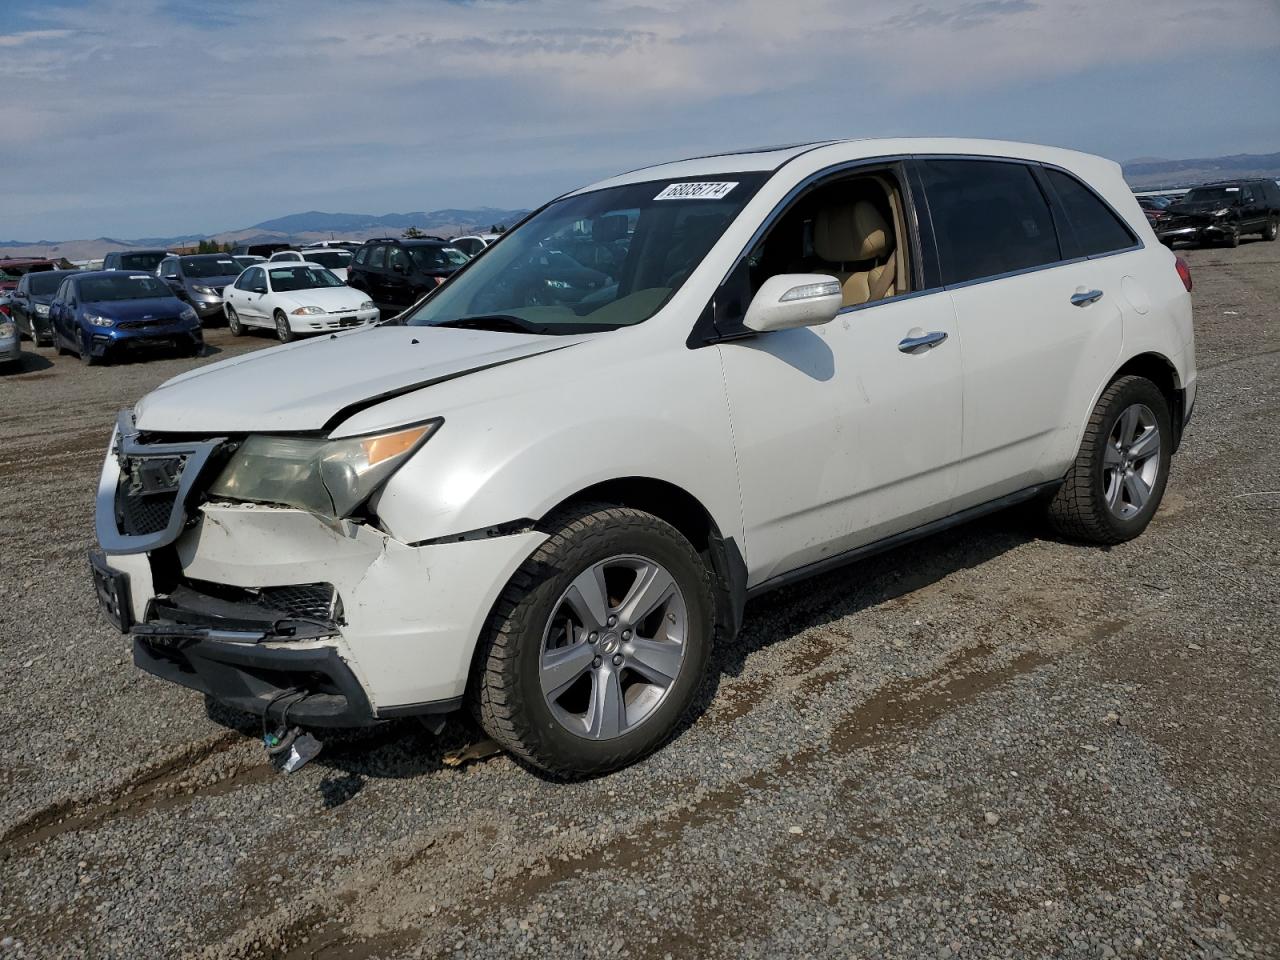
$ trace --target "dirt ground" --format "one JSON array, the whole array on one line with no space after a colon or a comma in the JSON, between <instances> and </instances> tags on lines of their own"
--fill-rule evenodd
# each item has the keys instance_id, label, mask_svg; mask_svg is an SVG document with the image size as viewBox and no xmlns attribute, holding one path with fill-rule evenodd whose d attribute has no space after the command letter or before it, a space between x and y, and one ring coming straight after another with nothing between
<instances>
[{"instance_id":1,"label":"dirt ground","mask_svg":"<svg viewBox=\"0 0 1280 960\"><path fill-rule=\"evenodd\" d=\"M137 671L124 640L98 615L85 563L97 473L116 411L179 370L272 343L210 330L208 359L158 359L90 369L42 350L0 386L0 957L386 958L411 956L836 957L1280 957L1280 243L1246 242L1237 249L1186 250L1194 275L1201 395L1160 512L1143 538L1108 551L1049 539L1028 512L1005 513L754 601L742 637L717 652L697 717L663 752L629 770L578 785L544 781L501 756L448 768L442 755L479 737L459 718L435 738L410 720L326 740L319 759L288 778L267 767L254 720L208 709L201 697Z\"/></svg>"}]
</instances>

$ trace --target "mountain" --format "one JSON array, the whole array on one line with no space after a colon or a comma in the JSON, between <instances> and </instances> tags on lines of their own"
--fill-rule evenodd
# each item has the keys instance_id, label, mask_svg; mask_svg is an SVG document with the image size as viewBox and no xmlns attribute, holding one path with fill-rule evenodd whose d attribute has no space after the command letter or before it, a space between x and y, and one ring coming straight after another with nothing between
<instances>
[{"instance_id":1,"label":"mountain","mask_svg":"<svg viewBox=\"0 0 1280 960\"><path fill-rule=\"evenodd\" d=\"M1267 154L1241 154L1217 157L1176 160L1150 159L1131 160L1121 165L1126 181L1135 189L1175 189L1209 181L1241 177L1280 178L1280 152Z\"/></svg>"},{"instance_id":2,"label":"mountain","mask_svg":"<svg viewBox=\"0 0 1280 960\"><path fill-rule=\"evenodd\" d=\"M222 243L283 242L298 244L327 239L362 240L378 236L398 235L409 227L417 227L426 233L447 237L484 231L497 224L512 225L529 211L482 207L473 209L449 209L379 215L310 211L267 220L245 228L213 234L187 234L175 236L122 239L107 237L80 240L0 241L0 256L14 257L43 256L65 257L70 260L97 259L112 251L143 247L174 248L194 246L201 240L212 240Z\"/></svg>"}]
</instances>

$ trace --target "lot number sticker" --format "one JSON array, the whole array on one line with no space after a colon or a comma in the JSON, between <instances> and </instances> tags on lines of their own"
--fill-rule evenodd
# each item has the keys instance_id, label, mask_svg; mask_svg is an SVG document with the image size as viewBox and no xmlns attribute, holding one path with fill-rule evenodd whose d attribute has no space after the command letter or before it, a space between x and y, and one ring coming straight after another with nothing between
<instances>
[{"instance_id":1,"label":"lot number sticker","mask_svg":"<svg viewBox=\"0 0 1280 960\"><path fill-rule=\"evenodd\" d=\"M738 182L687 182L669 184L653 199L658 200L667 200L688 199L692 200L711 199L722 199L736 186Z\"/></svg>"}]
</instances>

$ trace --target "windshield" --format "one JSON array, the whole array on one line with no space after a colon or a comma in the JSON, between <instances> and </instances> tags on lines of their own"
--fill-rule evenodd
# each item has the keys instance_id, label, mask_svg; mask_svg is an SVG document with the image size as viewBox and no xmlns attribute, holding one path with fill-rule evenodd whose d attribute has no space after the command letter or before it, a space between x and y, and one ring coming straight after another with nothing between
<instances>
[{"instance_id":1,"label":"windshield","mask_svg":"<svg viewBox=\"0 0 1280 960\"><path fill-rule=\"evenodd\" d=\"M317 263L326 268L346 268L352 260L351 254L345 251L325 250L327 251L317 250L313 251L303 251L302 258L313 263Z\"/></svg>"},{"instance_id":2,"label":"windshield","mask_svg":"<svg viewBox=\"0 0 1280 960\"><path fill-rule=\"evenodd\" d=\"M118 301L126 300L173 297L172 292L166 283L152 276L122 274L114 276L101 276L82 279L78 284L78 291L82 300L86 302Z\"/></svg>"},{"instance_id":3,"label":"windshield","mask_svg":"<svg viewBox=\"0 0 1280 960\"><path fill-rule=\"evenodd\" d=\"M30 294L34 296L44 296L53 294L67 275L62 272L43 272L30 274L29 287Z\"/></svg>"},{"instance_id":4,"label":"windshield","mask_svg":"<svg viewBox=\"0 0 1280 960\"><path fill-rule=\"evenodd\" d=\"M423 270L452 270L468 262L468 257L464 252L452 246L420 245L414 245L407 248L417 267Z\"/></svg>"},{"instance_id":5,"label":"windshield","mask_svg":"<svg viewBox=\"0 0 1280 960\"><path fill-rule=\"evenodd\" d=\"M167 254L163 252L146 252L144 253L125 253L120 255L120 268L127 270L135 270L154 271Z\"/></svg>"},{"instance_id":6,"label":"windshield","mask_svg":"<svg viewBox=\"0 0 1280 960\"><path fill-rule=\"evenodd\" d=\"M407 316L408 325L480 325L539 333L568 334L635 325L652 317L693 271L767 177L768 173L737 173L703 181L676 183L653 181L605 189L558 200L525 222Z\"/></svg>"},{"instance_id":7,"label":"windshield","mask_svg":"<svg viewBox=\"0 0 1280 960\"><path fill-rule=\"evenodd\" d=\"M308 289L345 286L344 282L326 269L299 265L298 266L270 268L269 272L272 290L278 292L294 291Z\"/></svg>"},{"instance_id":8,"label":"windshield","mask_svg":"<svg viewBox=\"0 0 1280 960\"><path fill-rule=\"evenodd\" d=\"M1240 196L1240 191L1238 187L1207 187L1193 189L1183 197L1183 203L1216 203L1223 206L1234 204Z\"/></svg>"},{"instance_id":9,"label":"windshield","mask_svg":"<svg viewBox=\"0 0 1280 960\"><path fill-rule=\"evenodd\" d=\"M231 257L207 256L199 257L182 258L181 265L184 277L195 279L238 275L240 268Z\"/></svg>"}]
</instances>

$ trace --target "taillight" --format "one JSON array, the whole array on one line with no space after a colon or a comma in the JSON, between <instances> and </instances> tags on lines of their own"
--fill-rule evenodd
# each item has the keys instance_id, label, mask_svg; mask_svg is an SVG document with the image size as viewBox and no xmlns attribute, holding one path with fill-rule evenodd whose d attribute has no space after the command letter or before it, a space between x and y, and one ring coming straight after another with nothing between
<instances>
[{"instance_id":1,"label":"taillight","mask_svg":"<svg viewBox=\"0 0 1280 960\"><path fill-rule=\"evenodd\" d=\"M0 315L6 316L6 317L10 316L10 308L8 304L0 304Z\"/></svg>"},{"instance_id":2,"label":"taillight","mask_svg":"<svg viewBox=\"0 0 1280 960\"><path fill-rule=\"evenodd\" d=\"M1176 271L1187 291L1191 292L1193 288L1193 283L1190 269L1188 263L1180 255L1175 258Z\"/></svg>"}]
</instances>

